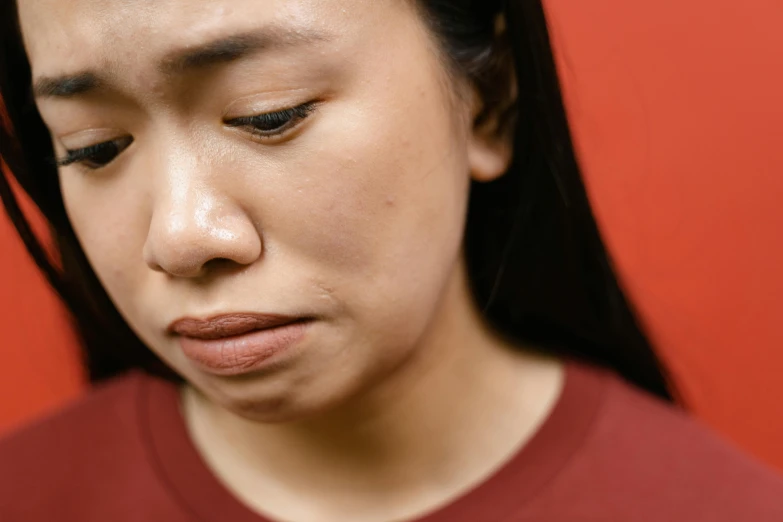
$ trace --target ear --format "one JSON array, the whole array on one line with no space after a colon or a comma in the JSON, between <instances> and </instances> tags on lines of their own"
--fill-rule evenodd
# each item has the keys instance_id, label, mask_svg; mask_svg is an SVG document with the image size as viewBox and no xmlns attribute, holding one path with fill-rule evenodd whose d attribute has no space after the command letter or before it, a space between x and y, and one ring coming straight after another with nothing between
<instances>
[{"instance_id":1,"label":"ear","mask_svg":"<svg viewBox=\"0 0 783 522\"><path fill-rule=\"evenodd\" d=\"M472 128L469 135L468 146L468 158L472 179L481 182L489 182L497 179L507 172L513 159L514 142L512 129L516 111L517 90L516 77L507 36L505 16L501 13L495 18L495 41L492 47L492 56L484 63L483 78L473 85L472 102ZM486 100L494 100L489 107Z\"/></svg>"},{"instance_id":2,"label":"ear","mask_svg":"<svg viewBox=\"0 0 783 522\"><path fill-rule=\"evenodd\" d=\"M473 86L472 105L472 128L469 135L468 146L468 157L472 178L479 182L489 182L497 179L507 172L513 159L513 123L515 119L517 94L516 76L510 53L507 48L505 19L501 13L495 20L496 41L493 47L495 58L487 63L486 77ZM490 106L486 106L486 99L495 100Z\"/></svg>"},{"instance_id":3,"label":"ear","mask_svg":"<svg viewBox=\"0 0 783 522\"><path fill-rule=\"evenodd\" d=\"M481 126L472 130L468 143L468 160L472 179L479 182L489 182L499 178L508 170L513 156L513 147L512 138L505 133L498 135L483 126Z\"/></svg>"}]
</instances>

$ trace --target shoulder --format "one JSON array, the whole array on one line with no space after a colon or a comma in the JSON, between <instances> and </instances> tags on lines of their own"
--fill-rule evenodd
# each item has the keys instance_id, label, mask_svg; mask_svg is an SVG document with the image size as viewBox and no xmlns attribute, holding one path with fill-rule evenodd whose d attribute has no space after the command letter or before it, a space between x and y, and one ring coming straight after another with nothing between
<instances>
[{"instance_id":1,"label":"shoulder","mask_svg":"<svg viewBox=\"0 0 783 522\"><path fill-rule=\"evenodd\" d=\"M732 444L681 410L645 394L617 377L599 370L584 370L597 372L605 383L604 397L589 436L569 467L569 474L583 477L591 485L594 502L603 499L630 519L641 520L693 521L700 520L715 522L747 520L762 522L783 521L783 477L739 450Z\"/></svg>"},{"instance_id":2,"label":"shoulder","mask_svg":"<svg viewBox=\"0 0 783 522\"><path fill-rule=\"evenodd\" d=\"M72 458L74 451L85 450L94 451L106 445L128 438L128 431L135 419L134 405L141 384L145 377L137 373L133 373L103 384L84 396L51 415L19 430L0 440L0 451L4 464L20 462L27 467L36 462L42 456L59 461ZM6 475L0 471L0 477Z\"/></svg>"},{"instance_id":3,"label":"shoulder","mask_svg":"<svg viewBox=\"0 0 783 522\"><path fill-rule=\"evenodd\" d=\"M146 382L152 379L140 373L133 373L102 385L90 393L55 414L0 440L0 514L11 512L21 506L51 512L52 505L67 510L67 506L98 497L103 493L121 487L120 482L128 480L128 473L145 460L142 427L139 417L139 396Z\"/></svg>"}]
</instances>

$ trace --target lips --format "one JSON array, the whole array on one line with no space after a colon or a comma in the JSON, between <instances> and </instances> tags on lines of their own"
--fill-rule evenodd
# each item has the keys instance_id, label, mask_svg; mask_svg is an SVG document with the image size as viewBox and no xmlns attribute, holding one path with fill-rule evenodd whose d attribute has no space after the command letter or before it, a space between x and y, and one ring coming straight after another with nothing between
<instances>
[{"instance_id":1,"label":"lips","mask_svg":"<svg viewBox=\"0 0 783 522\"><path fill-rule=\"evenodd\" d=\"M256 330L269 329L301 321L302 318L281 315L244 313L234 313L216 316L206 319L184 318L174 322L168 327L169 332L196 339L211 340L241 335Z\"/></svg>"},{"instance_id":2,"label":"lips","mask_svg":"<svg viewBox=\"0 0 783 522\"><path fill-rule=\"evenodd\" d=\"M168 332L177 336L182 352L197 367L206 372L221 376L239 375L258 371L273 364L275 360L280 360L283 354L303 339L312 322L311 318L266 314L244 313L235 313L215 316L207 319L185 318L173 322L168 328Z\"/></svg>"}]
</instances>

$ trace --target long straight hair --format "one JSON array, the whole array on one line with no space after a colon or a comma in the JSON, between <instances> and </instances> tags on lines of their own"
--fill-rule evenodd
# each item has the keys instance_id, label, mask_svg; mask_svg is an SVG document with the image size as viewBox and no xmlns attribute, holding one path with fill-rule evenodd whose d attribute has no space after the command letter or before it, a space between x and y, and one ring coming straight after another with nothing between
<instances>
[{"instance_id":1,"label":"long straight hair","mask_svg":"<svg viewBox=\"0 0 783 522\"><path fill-rule=\"evenodd\" d=\"M592 213L573 146L541 0L415 0L431 28L453 73L467 79L482 97L485 107L474 124L495 126L493 131L513 136L514 152L510 170L496 181L471 186L464 248L474 298L488 324L510 340L612 369L640 387L663 398L672 399L663 367L639 326L634 313L618 283ZM65 212L48 132L31 98L31 72L21 40L13 0L0 0L0 95L8 114L0 128L0 159L47 218L56 239L59 259L53 263L21 210L6 173L0 174L0 194L4 207L37 265L72 312L84 349L84 362L93 380L101 380L135 367L171 379L178 379L134 334L110 300L84 255Z\"/></svg>"}]
</instances>

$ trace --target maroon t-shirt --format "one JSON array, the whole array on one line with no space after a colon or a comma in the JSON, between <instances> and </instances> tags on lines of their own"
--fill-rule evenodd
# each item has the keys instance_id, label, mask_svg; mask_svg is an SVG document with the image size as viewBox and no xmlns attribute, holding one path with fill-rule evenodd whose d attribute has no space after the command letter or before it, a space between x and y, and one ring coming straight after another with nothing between
<instances>
[{"instance_id":1,"label":"maroon t-shirt","mask_svg":"<svg viewBox=\"0 0 783 522\"><path fill-rule=\"evenodd\" d=\"M572 363L567 366L565 389L547 421L525 447L489 479L444 508L420 518L418 522L783 522L783 478L742 454L680 412L641 393L608 372ZM268 522L235 499L208 470L189 438L179 408L179 394L173 385L136 372L103 387L68 409L0 442L0 522Z\"/></svg>"}]
</instances>

